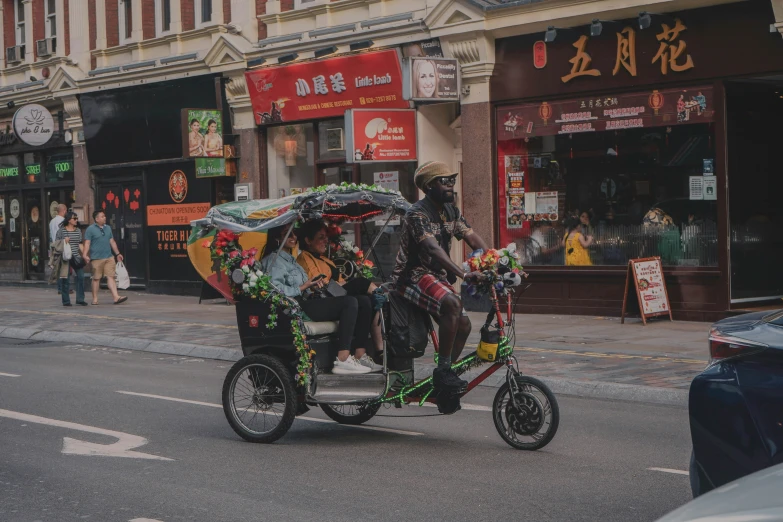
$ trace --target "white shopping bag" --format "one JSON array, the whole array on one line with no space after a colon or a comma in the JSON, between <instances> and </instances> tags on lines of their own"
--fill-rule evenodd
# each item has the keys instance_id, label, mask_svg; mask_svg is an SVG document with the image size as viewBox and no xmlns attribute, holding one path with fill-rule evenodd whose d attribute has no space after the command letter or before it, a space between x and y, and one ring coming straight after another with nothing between
<instances>
[{"instance_id":1,"label":"white shopping bag","mask_svg":"<svg viewBox=\"0 0 783 522\"><path fill-rule=\"evenodd\" d=\"M116 263L116 273L115 277L118 289L128 289L130 286L130 278L127 269L122 261Z\"/></svg>"}]
</instances>

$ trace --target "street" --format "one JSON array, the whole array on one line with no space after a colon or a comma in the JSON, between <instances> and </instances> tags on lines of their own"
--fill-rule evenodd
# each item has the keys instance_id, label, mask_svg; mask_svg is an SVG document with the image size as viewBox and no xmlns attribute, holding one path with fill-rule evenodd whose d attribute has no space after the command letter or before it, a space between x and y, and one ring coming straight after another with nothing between
<instances>
[{"instance_id":1,"label":"street","mask_svg":"<svg viewBox=\"0 0 783 522\"><path fill-rule=\"evenodd\" d=\"M220 389L231 362L89 346L0 338L0 520L7 522L86 520L108 521L369 520L551 520L652 521L691 499L686 471L691 445L685 408L559 396L561 427L552 443L538 452L521 452L508 447L496 433L489 410L495 389L480 386L463 400L463 410L452 416L436 417L434 408L384 409L363 427L344 427L330 421L317 409L297 419L289 433L274 445L256 445L244 442L229 428L220 405ZM414 418L388 418L379 415L419 415Z\"/></svg>"}]
</instances>

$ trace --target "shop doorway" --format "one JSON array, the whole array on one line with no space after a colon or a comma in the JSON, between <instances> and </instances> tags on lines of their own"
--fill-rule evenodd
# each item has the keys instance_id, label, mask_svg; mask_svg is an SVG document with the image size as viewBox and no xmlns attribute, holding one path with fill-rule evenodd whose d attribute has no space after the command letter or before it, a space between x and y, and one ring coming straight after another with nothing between
<instances>
[{"instance_id":1,"label":"shop doorway","mask_svg":"<svg viewBox=\"0 0 783 522\"><path fill-rule=\"evenodd\" d=\"M47 213L42 211L42 201L40 188L32 191L24 191L22 197L22 230L24 277L30 280L45 280L45 261L47 257L47 247L45 231L47 227L46 217Z\"/></svg>"},{"instance_id":2,"label":"shop doorway","mask_svg":"<svg viewBox=\"0 0 783 522\"><path fill-rule=\"evenodd\" d=\"M102 185L98 186L98 195L99 207L106 213L107 223L111 227L119 250L123 255L133 285L146 285L146 243L144 231L144 215L146 211L146 204L143 198L143 186L141 181L131 181Z\"/></svg>"},{"instance_id":3,"label":"shop doorway","mask_svg":"<svg viewBox=\"0 0 783 522\"><path fill-rule=\"evenodd\" d=\"M319 168L319 177L318 184L330 185L334 184L338 185L344 182L351 183L355 181L354 176L354 166L352 165L343 164L332 166Z\"/></svg>"}]
</instances>

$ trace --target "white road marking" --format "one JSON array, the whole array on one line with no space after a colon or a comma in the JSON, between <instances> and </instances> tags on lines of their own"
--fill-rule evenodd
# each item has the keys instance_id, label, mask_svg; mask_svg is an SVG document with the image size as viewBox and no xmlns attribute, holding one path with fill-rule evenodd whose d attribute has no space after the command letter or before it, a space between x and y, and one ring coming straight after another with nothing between
<instances>
[{"instance_id":1,"label":"white road marking","mask_svg":"<svg viewBox=\"0 0 783 522\"><path fill-rule=\"evenodd\" d=\"M667 473L681 475L689 475L688 471L666 468L651 467L646 469L652 471L657 471Z\"/></svg>"},{"instance_id":2,"label":"white road marking","mask_svg":"<svg viewBox=\"0 0 783 522\"><path fill-rule=\"evenodd\" d=\"M155 519L141 518L138 518L134 519L128 521L130 522L165 522Z\"/></svg>"},{"instance_id":3,"label":"white road marking","mask_svg":"<svg viewBox=\"0 0 783 522\"><path fill-rule=\"evenodd\" d=\"M9 377L20 377L20 375L7 373L0 372L0 376Z\"/></svg>"},{"instance_id":4,"label":"white road marking","mask_svg":"<svg viewBox=\"0 0 783 522\"><path fill-rule=\"evenodd\" d=\"M135 396L157 399L216 408L224 408L221 404L190 400L164 396L126 391L117 391L117 393ZM392 433L411 436L420 436L425 434L418 432L400 430L375 426L355 425L340 425L347 427L375 431ZM330 420L298 416L296 420L334 424L335 422Z\"/></svg>"},{"instance_id":5,"label":"white road marking","mask_svg":"<svg viewBox=\"0 0 783 522\"><path fill-rule=\"evenodd\" d=\"M113 437L119 440L112 444L100 444L83 441L64 436L62 453L66 454L92 456L103 456L171 461L171 459L141 452L130 451L134 448L142 446L148 443L147 439L139 436L80 424L0 409L0 417L5 417L25 422L41 424Z\"/></svg>"}]
</instances>

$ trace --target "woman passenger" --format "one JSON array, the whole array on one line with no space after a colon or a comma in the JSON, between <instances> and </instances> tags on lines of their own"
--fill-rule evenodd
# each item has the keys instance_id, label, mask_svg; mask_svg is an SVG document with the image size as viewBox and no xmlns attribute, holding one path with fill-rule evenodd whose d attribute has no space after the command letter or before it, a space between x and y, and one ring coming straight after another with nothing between
<instances>
[{"instance_id":1,"label":"woman passenger","mask_svg":"<svg viewBox=\"0 0 783 522\"><path fill-rule=\"evenodd\" d=\"M297 237L293 229L275 261L275 255L289 226L283 226L269 230L262 255L262 270L270 276L274 285L287 296L296 299L307 316L316 321L339 321L337 358L334 363L333 374L352 375L369 373L372 369L359 363L351 353L351 347L353 335L367 337L369 324L361 324L357 323L358 305L356 297L348 296L305 299L306 294L325 286L325 279L316 280L308 275L294 259L293 251L297 244Z\"/></svg>"},{"instance_id":2,"label":"woman passenger","mask_svg":"<svg viewBox=\"0 0 783 522\"><path fill-rule=\"evenodd\" d=\"M363 277L356 277L346 282L335 265L326 255L328 244L327 228L323 221L314 220L305 223L299 230L300 247L302 251L296 261L305 269L310 279L324 273L325 284L332 280L344 287L349 296L353 296L357 299L359 310L357 320L357 326L363 322L370 326L377 354L382 350L382 340L378 318L373 309L373 300L370 296L377 288L370 280ZM355 354L358 362L374 371L379 371L383 368L375 363L366 353L366 349L370 342L369 335L365 337L357 336L354 341Z\"/></svg>"}]
</instances>

